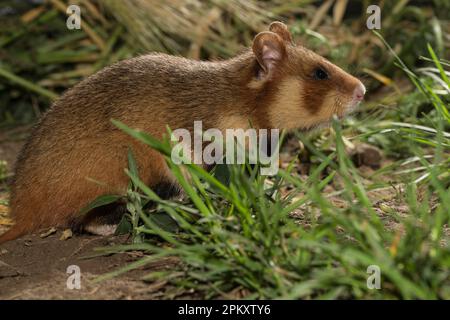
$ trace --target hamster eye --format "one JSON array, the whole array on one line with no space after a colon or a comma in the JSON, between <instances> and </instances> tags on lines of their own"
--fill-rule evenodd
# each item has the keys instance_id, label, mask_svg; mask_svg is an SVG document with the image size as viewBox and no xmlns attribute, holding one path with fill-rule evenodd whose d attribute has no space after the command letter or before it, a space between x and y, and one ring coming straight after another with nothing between
<instances>
[{"instance_id":1,"label":"hamster eye","mask_svg":"<svg viewBox=\"0 0 450 320\"><path fill-rule=\"evenodd\" d=\"M319 67L320 68L315 69L314 74L314 78L318 80L324 80L329 79L329 75L328 74L323 68Z\"/></svg>"}]
</instances>

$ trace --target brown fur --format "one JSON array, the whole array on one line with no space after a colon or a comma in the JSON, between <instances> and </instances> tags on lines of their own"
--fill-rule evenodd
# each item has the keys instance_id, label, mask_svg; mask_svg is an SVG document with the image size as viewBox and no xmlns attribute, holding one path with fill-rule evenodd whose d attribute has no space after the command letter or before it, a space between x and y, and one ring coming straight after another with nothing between
<instances>
[{"instance_id":1,"label":"brown fur","mask_svg":"<svg viewBox=\"0 0 450 320\"><path fill-rule=\"evenodd\" d=\"M151 54L119 62L91 76L66 92L48 111L34 128L18 159L14 181L12 185L10 207L16 225L0 238L0 243L44 227L67 225L77 220L80 209L102 194L125 194L129 179L124 173L127 163L127 149L131 147L137 160L141 177L150 187L175 183L161 155L119 130L109 122L112 118L161 138L166 132L166 125L173 129L180 128L192 129L194 120L202 120L204 130L213 127L223 130L230 127L241 127L249 121L257 128L309 128L329 120L334 113L343 116L352 98L353 90L360 82L323 58L300 46L292 45L290 35L284 25L277 23L270 26L270 31L256 36L253 48L232 59L218 62L200 62L162 54ZM317 66L324 66L332 77L328 80L320 81L311 77Z\"/></svg>"}]
</instances>

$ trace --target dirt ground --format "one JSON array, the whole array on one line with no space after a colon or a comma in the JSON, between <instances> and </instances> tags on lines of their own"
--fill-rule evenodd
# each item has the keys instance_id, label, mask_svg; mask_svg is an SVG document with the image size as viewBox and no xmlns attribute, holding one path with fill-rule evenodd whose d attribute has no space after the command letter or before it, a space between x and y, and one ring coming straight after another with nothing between
<instances>
[{"instance_id":1,"label":"dirt ground","mask_svg":"<svg viewBox=\"0 0 450 320\"><path fill-rule=\"evenodd\" d=\"M31 235L0 245L0 299L150 299L160 298L167 289L164 282L146 283L140 279L151 270L156 270L170 267L174 262L165 261L121 275L110 280L94 283L95 277L118 269L139 258L142 254L135 252L85 258L99 253L93 250L100 247L126 243L128 240L126 236L114 237L103 237L88 235L78 235L65 240L60 240L63 231L60 230L44 238L39 235ZM20 128L0 133L0 161L6 161L9 174L27 133L30 128ZM3 184L0 188L0 235L10 227L12 221L8 218L7 199L7 187ZM68 289L67 282L74 273L67 273L67 268L73 264L80 268L81 289Z\"/></svg>"},{"instance_id":2,"label":"dirt ground","mask_svg":"<svg viewBox=\"0 0 450 320\"><path fill-rule=\"evenodd\" d=\"M126 242L126 237L103 237L83 235L63 241L59 239L60 233L42 239L38 235L28 236L2 245L0 249L0 299L155 299L162 296L158 289L164 286L163 282L150 284L144 282L139 279L151 270L140 269L99 283L94 283L95 277L116 270L120 267L139 258L139 253L124 253L85 259L85 257L97 253L92 249ZM73 272L68 267L73 265L78 266L80 271L80 289L69 289L67 283L72 284ZM166 263L158 265L153 265L152 268L167 267Z\"/></svg>"}]
</instances>

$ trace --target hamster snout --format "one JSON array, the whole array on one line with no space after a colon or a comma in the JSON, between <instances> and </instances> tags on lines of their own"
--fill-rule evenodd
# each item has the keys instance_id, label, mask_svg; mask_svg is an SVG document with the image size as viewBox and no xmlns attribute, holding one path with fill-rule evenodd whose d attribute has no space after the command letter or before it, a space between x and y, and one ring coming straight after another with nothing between
<instances>
[{"instance_id":1,"label":"hamster snout","mask_svg":"<svg viewBox=\"0 0 450 320\"><path fill-rule=\"evenodd\" d=\"M363 100L366 92L366 89L364 85L360 82L359 83L354 90L353 95L353 100L354 104L357 104Z\"/></svg>"}]
</instances>

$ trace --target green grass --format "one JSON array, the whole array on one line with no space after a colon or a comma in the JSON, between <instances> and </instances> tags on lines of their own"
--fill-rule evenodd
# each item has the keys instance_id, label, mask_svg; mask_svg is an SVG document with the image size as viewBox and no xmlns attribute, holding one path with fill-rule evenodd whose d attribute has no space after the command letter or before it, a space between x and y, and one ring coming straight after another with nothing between
<instances>
[{"instance_id":1,"label":"green grass","mask_svg":"<svg viewBox=\"0 0 450 320\"><path fill-rule=\"evenodd\" d=\"M300 176L295 169L299 162L295 156L287 167L270 179L257 174L258 169L243 165L222 166L210 173L194 165L186 165L189 181L182 173L181 168L170 161L170 142L160 142L143 133L114 122L121 129L164 154L170 168L184 190L186 198L183 202L161 199L141 181L131 153L128 174L131 182L128 194L129 224L133 233L133 244L105 249L109 252L141 250L147 253L144 258L120 270L102 277L107 278L166 257L176 257L182 262L174 269L150 273L145 279L167 279L179 293L194 292L206 298L225 297L307 299L361 298L366 299L450 299L450 256L449 243L450 199L450 120L447 96L436 94L450 87L445 61L439 60L429 46L431 68L440 79L413 73L397 58L397 62L417 88L411 95L433 108L412 115L407 97L401 100L399 108L384 114L370 114L366 120L350 119L343 127L335 120L329 134L316 139L297 133L294 138L300 140L311 155L312 168L307 178ZM353 143L368 142L379 146L396 161L374 173L370 178L364 177L348 155L349 140ZM371 265L379 266L381 273L381 289L367 289L368 269ZM150 211L142 209L150 200L156 204ZM376 196L384 190L384 197Z\"/></svg>"}]
</instances>

